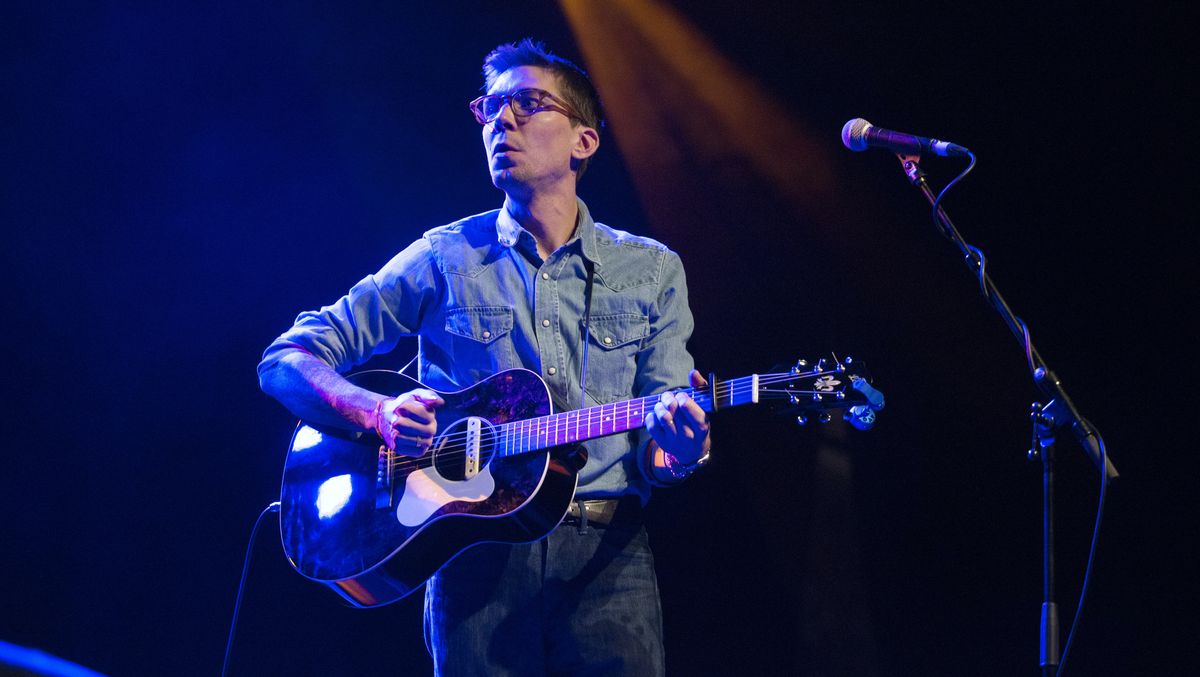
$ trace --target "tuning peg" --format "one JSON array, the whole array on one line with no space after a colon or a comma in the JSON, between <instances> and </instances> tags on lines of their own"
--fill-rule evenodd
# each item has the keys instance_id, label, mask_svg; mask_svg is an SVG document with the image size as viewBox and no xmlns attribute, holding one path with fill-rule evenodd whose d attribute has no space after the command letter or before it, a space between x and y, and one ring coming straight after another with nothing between
<instances>
[{"instance_id":1,"label":"tuning peg","mask_svg":"<svg viewBox=\"0 0 1200 677\"><path fill-rule=\"evenodd\" d=\"M805 414L801 414L796 417L796 423L801 426L806 426L808 422L808 418Z\"/></svg>"},{"instance_id":2,"label":"tuning peg","mask_svg":"<svg viewBox=\"0 0 1200 677\"><path fill-rule=\"evenodd\" d=\"M863 395L867 401L871 409L877 411L883 409L885 404L885 400L883 394L879 391L871 386L865 379L859 378L852 378L852 387Z\"/></svg>"},{"instance_id":3,"label":"tuning peg","mask_svg":"<svg viewBox=\"0 0 1200 677\"><path fill-rule=\"evenodd\" d=\"M829 412L821 412L818 416L819 422L823 424L831 422L832 417Z\"/></svg>"},{"instance_id":4,"label":"tuning peg","mask_svg":"<svg viewBox=\"0 0 1200 677\"><path fill-rule=\"evenodd\" d=\"M808 361L804 359L799 359L796 364L792 369L792 373L797 374L801 373L808 365Z\"/></svg>"},{"instance_id":5,"label":"tuning peg","mask_svg":"<svg viewBox=\"0 0 1200 677\"><path fill-rule=\"evenodd\" d=\"M826 363L826 358L820 358L817 363L816 367L816 371L824 371Z\"/></svg>"},{"instance_id":6,"label":"tuning peg","mask_svg":"<svg viewBox=\"0 0 1200 677\"><path fill-rule=\"evenodd\" d=\"M874 426L876 418L875 410L866 405L857 405L849 408L842 417L858 430L868 430Z\"/></svg>"}]
</instances>

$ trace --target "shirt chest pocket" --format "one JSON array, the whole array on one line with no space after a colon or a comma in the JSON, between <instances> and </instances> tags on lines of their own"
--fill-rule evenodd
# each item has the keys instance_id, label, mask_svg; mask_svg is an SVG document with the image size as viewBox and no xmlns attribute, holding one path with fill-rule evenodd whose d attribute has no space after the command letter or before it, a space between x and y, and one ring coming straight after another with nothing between
<instances>
[{"instance_id":1,"label":"shirt chest pocket","mask_svg":"<svg viewBox=\"0 0 1200 677\"><path fill-rule=\"evenodd\" d=\"M446 312L445 330L450 339L448 351L458 370L489 374L513 367L513 348L511 335L513 327L513 309L506 306L468 306L448 308Z\"/></svg>"},{"instance_id":2,"label":"shirt chest pocket","mask_svg":"<svg viewBox=\"0 0 1200 677\"><path fill-rule=\"evenodd\" d=\"M645 316L633 313L591 315L588 328L589 344L586 391L600 403L630 398L636 372L636 357L642 342L649 334L649 319Z\"/></svg>"}]
</instances>

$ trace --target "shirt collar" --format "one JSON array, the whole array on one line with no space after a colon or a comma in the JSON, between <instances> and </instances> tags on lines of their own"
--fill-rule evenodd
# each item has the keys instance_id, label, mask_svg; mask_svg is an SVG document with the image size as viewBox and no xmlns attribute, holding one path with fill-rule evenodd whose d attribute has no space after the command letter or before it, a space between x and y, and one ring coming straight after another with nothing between
<instances>
[{"instance_id":1,"label":"shirt collar","mask_svg":"<svg viewBox=\"0 0 1200 677\"><path fill-rule=\"evenodd\" d=\"M568 240L567 246L579 240L582 255L599 266L600 262L596 242L596 229L595 224L585 203L577 197L578 211L575 234ZM526 234L532 241L532 235L528 233L510 213L507 208L503 207L499 211L496 224L497 238L500 244L510 248L516 246L522 235Z\"/></svg>"}]
</instances>

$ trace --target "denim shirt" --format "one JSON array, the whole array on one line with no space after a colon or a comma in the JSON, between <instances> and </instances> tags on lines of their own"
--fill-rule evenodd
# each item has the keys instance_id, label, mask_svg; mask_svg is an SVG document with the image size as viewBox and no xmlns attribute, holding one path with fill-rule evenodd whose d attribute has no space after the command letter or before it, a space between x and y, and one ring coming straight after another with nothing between
<instances>
[{"instance_id":1,"label":"denim shirt","mask_svg":"<svg viewBox=\"0 0 1200 677\"><path fill-rule=\"evenodd\" d=\"M539 374L547 385L557 411L629 399L687 386L693 359L685 347L693 328L683 267L678 255L652 239L640 237L594 222L581 200L574 237L543 261L532 236L501 208L430 230L386 264L378 273L366 277L333 305L300 314L293 327L269 345L258 368L262 374L289 351L306 350L341 373L395 346L402 336L419 336L418 379L434 390L459 390L504 369L524 368ZM642 430L587 441L588 461L580 473L579 498L594 498L636 494L645 502L650 489L640 457L649 436ZM585 259L594 264L585 393L580 390L586 281Z\"/></svg>"}]
</instances>

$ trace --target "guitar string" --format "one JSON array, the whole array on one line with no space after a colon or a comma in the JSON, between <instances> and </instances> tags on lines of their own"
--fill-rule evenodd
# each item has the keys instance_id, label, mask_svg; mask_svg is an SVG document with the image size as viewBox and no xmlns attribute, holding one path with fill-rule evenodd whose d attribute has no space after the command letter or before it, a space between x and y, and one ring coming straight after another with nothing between
<instances>
[{"instance_id":1,"label":"guitar string","mask_svg":"<svg viewBox=\"0 0 1200 677\"><path fill-rule=\"evenodd\" d=\"M582 426L588 431L587 439L626 432L614 429L611 433L590 434L596 424L602 432L606 423L618 424L617 405L627 404L626 413L634 409L635 399L624 403L612 403L592 408L594 411L584 416L577 416L573 426L567 412L517 421L499 426L503 431L488 436L492 439L480 445L480 454L486 455L497 450L512 449L516 454L538 450L569 443L577 440L568 439L560 443L544 444L540 438L551 431L555 439L564 432L562 425L548 425L549 419L561 415L566 422L566 433L569 437L574 427L576 434ZM464 432L438 438L438 449L434 455L439 460L452 462L467 455L465 441L470 434ZM759 394L788 397L811 396L819 393L822 397L836 396L836 392L803 390L774 390L760 386L764 382L773 383L796 379L794 374L760 376ZM435 459L426 453L419 457L401 456L391 460L392 470L403 469L409 465L428 466ZM726 387L718 386L719 398L745 393L753 390L752 383L736 383ZM700 393L693 392L698 402L707 403L709 399ZM640 418L637 424L629 427L626 431L641 428L643 424ZM656 396L647 396L642 404L649 404ZM844 400L833 400L841 406ZM602 409L606 407L612 407L607 413Z\"/></svg>"},{"instance_id":2,"label":"guitar string","mask_svg":"<svg viewBox=\"0 0 1200 677\"><path fill-rule=\"evenodd\" d=\"M576 434L584 426L588 434L584 440L624 432L616 429L608 433L603 432L605 424L620 424L618 406L626 403L626 420L635 408L636 399L624 403L612 403L595 408L589 414L575 417L573 423L566 412L523 420L497 426L502 431L489 435L491 441L481 443L480 452L484 454L508 448L515 449L517 453L532 451L577 441L570 438L573 429ZM471 434L463 432L440 437L436 456L442 460L455 461L459 455L467 455L465 441ZM837 392L802 390L775 390L761 387L762 381L776 382L793 379L788 375L760 380L760 394L793 398L820 394L822 398L836 396ZM731 386L718 389L720 399L754 390L751 383L736 383ZM391 461L394 470L408 464L428 465L429 457L424 454L418 457L401 456ZM564 433L569 439L544 445L540 438L551 432L556 440ZM693 393L701 403L708 403L707 394ZM560 416L565 424L550 425L549 419ZM853 403L835 399L836 408ZM640 420L625 430L631 430L643 427ZM656 398L649 395L639 406L644 406ZM596 425L600 426L601 434L591 434Z\"/></svg>"},{"instance_id":3,"label":"guitar string","mask_svg":"<svg viewBox=\"0 0 1200 677\"><path fill-rule=\"evenodd\" d=\"M496 427L504 431L491 434L489 441L481 443L479 451L481 458L508 449L518 454L570 443L577 440L568 439L558 444L545 444L541 438L552 432L555 440L564 433L569 437L573 431L577 435L581 429L588 433L585 440L642 428L644 417L624 431L614 429L619 422L618 406L626 404L626 419L631 410L641 406L640 410L660 396L648 396L624 402L601 405L584 410L564 412L502 424ZM404 471L410 466L429 466L437 461L452 462L467 455L465 442L471 433L463 432L438 438L438 450L433 454L426 453L419 457L399 456L390 460L392 471ZM826 372L800 375L787 373L763 375L759 377L759 394L773 397L796 398L820 394L822 398L835 397L838 391L772 389L761 386L803 378L816 377L843 372ZM752 380L745 377L720 383L715 390L719 399L730 398L752 392L754 388ZM710 394L697 389L691 389L693 398L699 403L708 404L711 398ZM590 434L596 425L603 431L605 424L615 425L612 433ZM548 420L559 416L567 425L551 425ZM585 415L576 416L572 423L569 414L581 411L590 411ZM840 406L853 404L844 400L832 400Z\"/></svg>"},{"instance_id":4,"label":"guitar string","mask_svg":"<svg viewBox=\"0 0 1200 677\"><path fill-rule=\"evenodd\" d=\"M647 411L644 407L660 396L649 396L624 402L610 403L583 410L575 410L514 421L496 426L503 431L489 436L494 439L501 438L511 441L514 436L520 438L515 448L526 446L520 441L531 441L552 430L556 437L563 432L564 425L550 423L550 419L557 417L566 422L565 428L568 436L572 429L586 428L588 433L598 423L602 431L605 424L617 422L620 406L625 405L626 414L639 407L639 411ZM718 399L723 399L753 390L753 384L736 382L731 385L727 380L717 387ZM465 442L471 433L463 432L438 437L439 455L445 456L448 447L454 448ZM762 383L772 383L795 379L795 375L783 374L777 375L771 374L759 379L761 393L773 392L761 387ZM697 402L708 403L708 394L693 390L692 395ZM813 394L817 391L775 391L796 396ZM589 435L586 439L605 435ZM642 427L640 422L631 429ZM575 441L568 438L564 443ZM401 457L407 459L420 457Z\"/></svg>"}]
</instances>

